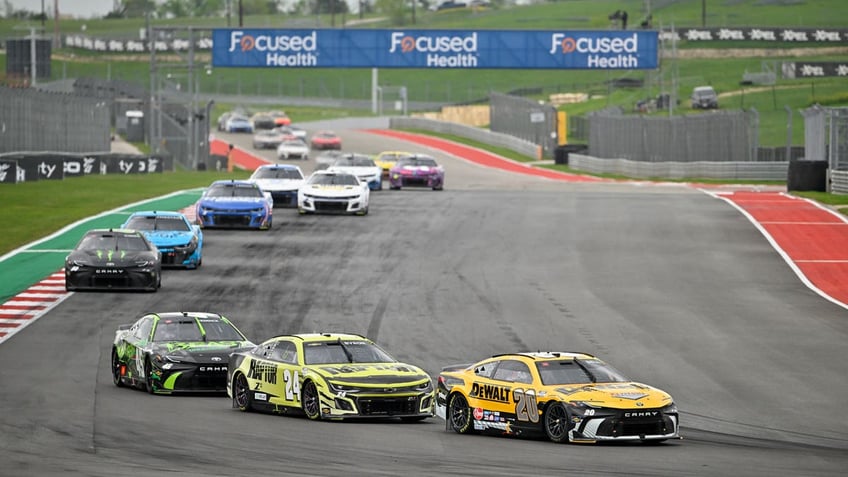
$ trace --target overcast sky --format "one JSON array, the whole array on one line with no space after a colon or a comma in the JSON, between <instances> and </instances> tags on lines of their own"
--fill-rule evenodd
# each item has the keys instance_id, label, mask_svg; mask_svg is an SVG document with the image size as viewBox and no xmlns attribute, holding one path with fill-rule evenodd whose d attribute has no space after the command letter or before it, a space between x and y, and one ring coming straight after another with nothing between
<instances>
[{"instance_id":1,"label":"overcast sky","mask_svg":"<svg viewBox=\"0 0 848 477\"><path fill-rule=\"evenodd\" d=\"M114 4L114 0L43 0L44 8L48 13L50 18L53 16L54 2L58 1L60 15L71 15L75 17L82 18L101 17L111 11ZM23 9L40 13L42 6L42 0L7 0L13 5L15 9ZM0 5L6 4L4 1L0 1Z\"/></svg>"}]
</instances>

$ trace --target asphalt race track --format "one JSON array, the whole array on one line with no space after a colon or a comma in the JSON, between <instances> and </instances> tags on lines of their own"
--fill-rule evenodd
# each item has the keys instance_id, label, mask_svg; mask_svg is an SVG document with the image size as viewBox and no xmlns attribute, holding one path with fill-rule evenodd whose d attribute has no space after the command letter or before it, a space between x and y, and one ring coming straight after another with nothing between
<instances>
[{"instance_id":1,"label":"asphalt race track","mask_svg":"<svg viewBox=\"0 0 848 477\"><path fill-rule=\"evenodd\" d=\"M626 475L630 476L743 475L843 475L848 464L848 382L845 367L848 350L848 311L809 291L751 223L728 204L686 186L634 184L572 184L492 170L433 152L446 167L445 191L409 190L373 192L369 216L299 216L294 209L276 209L270 232L206 230L203 266L195 271L166 271L159 293L76 293L0 347L0 475L194 475L199 476L266 475ZM115 329L145 311L197 310L222 312L256 342L279 333L345 330L370 336L401 360L418 364L434 375L444 365L469 362L497 353L526 350L575 350L597 354L633 378L670 391L681 410L683 440L654 445L557 445L544 440L453 434L438 417L414 424L381 421L325 422L236 411L226 397L157 396L113 386L109 372L109 352ZM335 129L344 137L343 150L373 153L390 149L415 149L408 144L347 129L375 126L353 122ZM227 135L227 140L250 149L249 136ZM303 167L310 172L315 153Z\"/></svg>"}]
</instances>

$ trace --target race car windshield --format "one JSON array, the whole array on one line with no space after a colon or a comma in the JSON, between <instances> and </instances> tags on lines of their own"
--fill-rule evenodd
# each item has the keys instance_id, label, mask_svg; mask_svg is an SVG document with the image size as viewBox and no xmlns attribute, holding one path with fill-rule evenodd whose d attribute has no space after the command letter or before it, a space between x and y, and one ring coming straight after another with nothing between
<instances>
[{"instance_id":1,"label":"race car windshield","mask_svg":"<svg viewBox=\"0 0 848 477\"><path fill-rule=\"evenodd\" d=\"M342 174L319 174L313 176L310 182L314 185L349 185L353 186L358 184L357 180L354 175Z\"/></svg>"},{"instance_id":2,"label":"race car windshield","mask_svg":"<svg viewBox=\"0 0 848 477\"><path fill-rule=\"evenodd\" d=\"M626 377L610 366L598 360L586 360L571 359L567 360L543 361L535 363L543 385L585 384L615 382L625 382L629 381Z\"/></svg>"},{"instance_id":3,"label":"race car windshield","mask_svg":"<svg viewBox=\"0 0 848 477\"><path fill-rule=\"evenodd\" d=\"M134 216L128 222L126 228L143 231L165 230L172 231L189 231L190 227L181 217L171 216Z\"/></svg>"},{"instance_id":4,"label":"race car windshield","mask_svg":"<svg viewBox=\"0 0 848 477\"><path fill-rule=\"evenodd\" d=\"M201 324L205 333L206 341L241 341L245 339L233 326L226 322L215 320L201 320Z\"/></svg>"},{"instance_id":5,"label":"race car windshield","mask_svg":"<svg viewBox=\"0 0 848 477\"><path fill-rule=\"evenodd\" d=\"M363 157L354 157L352 158L342 158L337 161L334 165L344 167L375 167L376 165L372 159Z\"/></svg>"},{"instance_id":6,"label":"race car windshield","mask_svg":"<svg viewBox=\"0 0 848 477\"><path fill-rule=\"evenodd\" d=\"M187 319L185 320L170 320L160 321L154 332L153 341L203 341L203 336L194 319Z\"/></svg>"},{"instance_id":7,"label":"race car windshield","mask_svg":"<svg viewBox=\"0 0 848 477\"><path fill-rule=\"evenodd\" d=\"M253 179L302 179L303 177L297 169L275 169L265 168L257 171Z\"/></svg>"},{"instance_id":8,"label":"race car windshield","mask_svg":"<svg viewBox=\"0 0 848 477\"><path fill-rule=\"evenodd\" d=\"M398 163L405 166L418 167L424 166L433 167L437 167L437 163L433 159L423 158L409 158L405 159L401 159Z\"/></svg>"},{"instance_id":9,"label":"race car windshield","mask_svg":"<svg viewBox=\"0 0 848 477\"><path fill-rule=\"evenodd\" d=\"M259 189L255 187L236 186L226 185L216 186L209 189L207 193L207 197L239 197L256 198L263 197Z\"/></svg>"},{"instance_id":10,"label":"race car windshield","mask_svg":"<svg viewBox=\"0 0 848 477\"><path fill-rule=\"evenodd\" d=\"M359 363L385 363L396 362L396 360L387 353L375 345L364 341L345 341L339 340L337 341L305 344L304 353L305 364L336 364Z\"/></svg>"}]
</instances>

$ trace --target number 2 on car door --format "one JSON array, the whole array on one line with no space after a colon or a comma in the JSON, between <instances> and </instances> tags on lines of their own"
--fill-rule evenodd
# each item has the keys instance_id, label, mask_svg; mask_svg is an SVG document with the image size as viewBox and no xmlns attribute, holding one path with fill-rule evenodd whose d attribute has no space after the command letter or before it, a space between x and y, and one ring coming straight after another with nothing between
<instances>
[{"instance_id":1,"label":"number 2 on car door","mask_svg":"<svg viewBox=\"0 0 848 477\"><path fill-rule=\"evenodd\" d=\"M518 388L513 391L513 398L516 403L516 419L519 421L529 421L534 423L538 422L539 418L538 407L534 390L525 390Z\"/></svg>"},{"instance_id":2,"label":"number 2 on car door","mask_svg":"<svg viewBox=\"0 0 848 477\"><path fill-rule=\"evenodd\" d=\"M291 401L299 401L300 395L299 375L298 371L291 372L289 369L285 369L283 378L285 383L285 392L286 400Z\"/></svg>"}]
</instances>

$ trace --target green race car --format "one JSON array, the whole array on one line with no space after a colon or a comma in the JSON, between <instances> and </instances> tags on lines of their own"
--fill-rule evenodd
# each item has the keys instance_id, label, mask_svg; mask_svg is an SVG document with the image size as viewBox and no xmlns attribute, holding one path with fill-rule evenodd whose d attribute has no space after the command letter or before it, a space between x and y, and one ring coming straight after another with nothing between
<instances>
[{"instance_id":1,"label":"green race car","mask_svg":"<svg viewBox=\"0 0 848 477\"><path fill-rule=\"evenodd\" d=\"M233 402L233 406L245 411L259 410L282 414L294 413L303 414L310 419L385 418L399 418L404 421L419 421L434 415L434 388L430 376L418 367L399 362L370 340L358 335L325 333L288 335L271 338L253 349L235 353L230 357L227 375L227 391Z\"/></svg>"},{"instance_id":2,"label":"green race car","mask_svg":"<svg viewBox=\"0 0 848 477\"><path fill-rule=\"evenodd\" d=\"M134 324L120 326L116 332L111 354L111 365L114 384L119 387L130 386L145 389L150 393L165 394L188 392L225 392L228 360L231 353L256 347L226 317L212 313L188 312L145 313Z\"/></svg>"}]
</instances>

